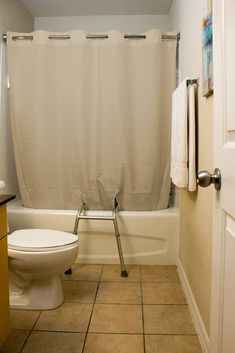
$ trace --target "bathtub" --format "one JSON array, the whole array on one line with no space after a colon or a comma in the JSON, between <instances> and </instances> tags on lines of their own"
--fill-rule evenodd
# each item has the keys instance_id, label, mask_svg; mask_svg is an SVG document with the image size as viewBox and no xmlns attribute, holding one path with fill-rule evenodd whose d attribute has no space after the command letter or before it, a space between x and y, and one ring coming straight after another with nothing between
<instances>
[{"instance_id":1,"label":"bathtub","mask_svg":"<svg viewBox=\"0 0 235 353\"><path fill-rule=\"evenodd\" d=\"M172 265L176 264L178 245L178 209L173 207L164 210L147 212L133 211L122 211L118 213L118 222L125 262L127 264L141 264ZM77 260L80 263L101 263L105 264L112 263L119 263L119 259L117 249L113 226L113 222L109 221L87 220L80 220L78 232L79 236L79 254ZM58 210L36 209L27 208L23 207L20 201L16 201L8 206L8 219L10 231L25 228L39 228L54 229L71 232L73 231L74 224L77 211L71 210ZM109 211L89 211L89 214L108 215Z\"/></svg>"}]
</instances>

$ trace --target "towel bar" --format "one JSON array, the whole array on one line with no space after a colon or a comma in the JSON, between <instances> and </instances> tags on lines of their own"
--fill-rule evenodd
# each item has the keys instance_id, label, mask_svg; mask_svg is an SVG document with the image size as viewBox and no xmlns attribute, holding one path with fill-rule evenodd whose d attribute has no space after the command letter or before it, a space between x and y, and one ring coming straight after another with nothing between
<instances>
[{"instance_id":1,"label":"towel bar","mask_svg":"<svg viewBox=\"0 0 235 353\"><path fill-rule=\"evenodd\" d=\"M187 85L192 84L198 84L198 80L196 79L187 79Z\"/></svg>"}]
</instances>

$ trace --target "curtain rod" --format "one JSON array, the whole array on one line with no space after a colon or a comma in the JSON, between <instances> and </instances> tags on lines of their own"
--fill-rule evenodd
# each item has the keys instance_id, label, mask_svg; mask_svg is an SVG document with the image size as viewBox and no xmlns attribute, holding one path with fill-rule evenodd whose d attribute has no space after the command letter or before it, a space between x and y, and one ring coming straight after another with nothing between
<instances>
[{"instance_id":1,"label":"curtain rod","mask_svg":"<svg viewBox=\"0 0 235 353\"><path fill-rule=\"evenodd\" d=\"M146 39L146 35L142 34L125 34L123 39ZM179 41L180 39L180 33L176 34L178 35L163 34L161 37L162 40L175 40ZM106 34L87 34L86 37L88 39L108 39L108 35ZM66 35L58 34L60 35L55 34L57 35L49 35L48 38L57 40L56 39L62 40L71 39L70 35ZM16 36L12 36L12 40L33 40L33 36L31 35L20 35ZM2 36L3 41L7 42L7 34L4 33Z\"/></svg>"}]
</instances>

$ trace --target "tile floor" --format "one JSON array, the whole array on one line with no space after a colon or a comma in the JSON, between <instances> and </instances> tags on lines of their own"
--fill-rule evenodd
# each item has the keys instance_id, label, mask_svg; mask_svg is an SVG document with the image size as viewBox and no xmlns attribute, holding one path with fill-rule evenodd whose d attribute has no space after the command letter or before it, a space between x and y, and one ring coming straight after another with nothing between
<instances>
[{"instance_id":1,"label":"tile floor","mask_svg":"<svg viewBox=\"0 0 235 353\"><path fill-rule=\"evenodd\" d=\"M118 265L81 265L75 264L72 275L63 276L63 283L65 298L63 305L54 310L38 311L11 310L11 333L5 345L0 349L0 353L202 353L200 346L175 266L127 266L129 276L125 278L120 277L120 270Z\"/></svg>"}]
</instances>

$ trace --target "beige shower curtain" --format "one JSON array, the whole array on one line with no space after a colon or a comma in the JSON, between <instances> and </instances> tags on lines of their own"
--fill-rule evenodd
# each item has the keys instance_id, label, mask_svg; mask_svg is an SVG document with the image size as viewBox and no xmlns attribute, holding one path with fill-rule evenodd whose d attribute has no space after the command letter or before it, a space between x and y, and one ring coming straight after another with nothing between
<instances>
[{"instance_id":1,"label":"beige shower curtain","mask_svg":"<svg viewBox=\"0 0 235 353\"><path fill-rule=\"evenodd\" d=\"M70 39L49 39L50 32L42 31L32 32L33 40L13 40L12 35L22 35L22 33L8 33L8 62L10 85L12 128L18 180L23 203L25 207L60 209L79 209L83 197L89 209L111 209L113 200L116 195L121 209L128 210L154 210L167 208L170 183L169 172L171 94L175 86L175 63L176 45L175 41L161 41L161 31L155 29L146 33L147 39L124 39L121 33L114 31L108 32L108 39L86 39L86 31L69 31Z\"/></svg>"}]
</instances>

